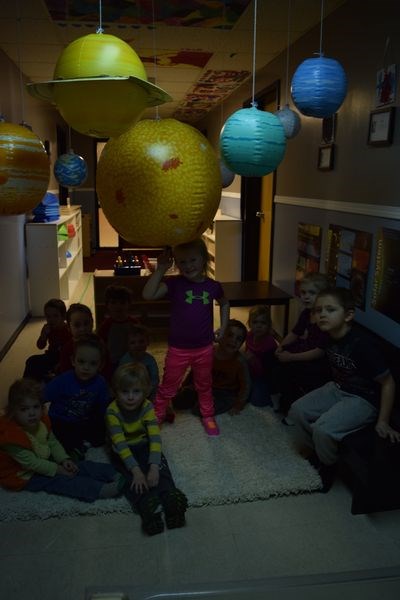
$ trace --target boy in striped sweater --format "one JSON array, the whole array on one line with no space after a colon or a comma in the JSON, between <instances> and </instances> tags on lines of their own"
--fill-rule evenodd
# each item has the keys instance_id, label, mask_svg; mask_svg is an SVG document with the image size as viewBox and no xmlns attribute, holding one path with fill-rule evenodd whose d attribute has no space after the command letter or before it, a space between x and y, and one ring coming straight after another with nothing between
<instances>
[{"instance_id":1,"label":"boy in striped sweater","mask_svg":"<svg viewBox=\"0 0 400 600\"><path fill-rule=\"evenodd\" d=\"M122 365L115 372L113 378L113 388L116 398L108 407L106 415L106 423L112 447L112 454L115 465L131 482L126 492L128 499L141 517L143 530L149 535L160 534L164 530L163 514L168 528L182 527L185 523L185 513L187 506L186 496L176 487L166 459L162 454L160 431L151 402L147 398L152 387L146 367L140 363Z\"/></svg>"}]
</instances>

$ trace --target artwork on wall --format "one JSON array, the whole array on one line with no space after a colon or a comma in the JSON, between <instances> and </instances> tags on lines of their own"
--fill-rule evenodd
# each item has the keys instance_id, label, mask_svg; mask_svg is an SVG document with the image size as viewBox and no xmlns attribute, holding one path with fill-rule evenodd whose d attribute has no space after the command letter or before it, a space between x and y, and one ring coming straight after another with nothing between
<instances>
[{"instance_id":1,"label":"artwork on wall","mask_svg":"<svg viewBox=\"0 0 400 600\"><path fill-rule=\"evenodd\" d=\"M366 289L370 260L372 241L372 234L368 232L351 229L336 225L329 225L327 257L326 271L331 283L336 286L350 289L355 297L356 305L360 309L365 310L366 300Z\"/></svg>"},{"instance_id":2,"label":"artwork on wall","mask_svg":"<svg viewBox=\"0 0 400 600\"><path fill-rule=\"evenodd\" d=\"M302 223L298 223L297 257L295 283L295 291L296 295L299 295L299 284L305 273L312 272L319 272L320 268L321 249L322 237L322 228L318 225Z\"/></svg>"},{"instance_id":3,"label":"artwork on wall","mask_svg":"<svg viewBox=\"0 0 400 600\"><path fill-rule=\"evenodd\" d=\"M381 69L377 72L376 89L376 107L381 106L395 102L396 96L396 64L391 64Z\"/></svg>"},{"instance_id":4,"label":"artwork on wall","mask_svg":"<svg viewBox=\"0 0 400 600\"><path fill-rule=\"evenodd\" d=\"M318 161L317 166L319 170L325 171L332 170L334 166L334 146L333 142L328 144L324 144L319 147L318 157Z\"/></svg>"},{"instance_id":5,"label":"artwork on wall","mask_svg":"<svg viewBox=\"0 0 400 600\"><path fill-rule=\"evenodd\" d=\"M399 301L400 295L400 231L386 228L381 228L378 235L373 288L371 304L374 309L382 313L398 323L400 323L400 305Z\"/></svg>"},{"instance_id":6,"label":"artwork on wall","mask_svg":"<svg viewBox=\"0 0 400 600\"><path fill-rule=\"evenodd\" d=\"M395 113L395 107L388 107L371 111L370 116L368 136L368 144L375 146L386 146L391 144L393 136Z\"/></svg>"}]
</instances>

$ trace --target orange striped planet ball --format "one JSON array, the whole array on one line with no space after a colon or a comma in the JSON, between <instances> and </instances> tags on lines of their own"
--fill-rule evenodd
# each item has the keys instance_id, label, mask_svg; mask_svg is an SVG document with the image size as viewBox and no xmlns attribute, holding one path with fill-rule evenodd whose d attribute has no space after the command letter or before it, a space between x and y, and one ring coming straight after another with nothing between
<instances>
[{"instance_id":1,"label":"orange striped planet ball","mask_svg":"<svg viewBox=\"0 0 400 600\"><path fill-rule=\"evenodd\" d=\"M97 172L97 191L101 206L108 220L124 239L138 246L170 246L189 241L201 235L211 223L219 205L221 193L221 179L219 162L214 150L207 140L197 129L173 119L147 120L140 122L118 137L108 141L100 157Z\"/></svg>"},{"instance_id":2,"label":"orange striped planet ball","mask_svg":"<svg viewBox=\"0 0 400 600\"><path fill-rule=\"evenodd\" d=\"M0 215L15 215L27 213L40 203L47 190L50 174L50 161L43 144L39 138L26 127L1 121L0 126Z\"/></svg>"}]
</instances>

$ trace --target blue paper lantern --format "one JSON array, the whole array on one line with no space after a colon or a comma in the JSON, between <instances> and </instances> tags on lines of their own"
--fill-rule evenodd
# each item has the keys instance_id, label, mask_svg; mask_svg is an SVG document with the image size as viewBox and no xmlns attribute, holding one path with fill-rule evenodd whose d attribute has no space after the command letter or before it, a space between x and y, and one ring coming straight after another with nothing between
<instances>
[{"instance_id":1,"label":"blue paper lantern","mask_svg":"<svg viewBox=\"0 0 400 600\"><path fill-rule=\"evenodd\" d=\"M86 180L88 172L86 161L80 156L74 153L72 149L66 154L60 155L54 165L54 174L56 179L61 186L68 187L76 187L82 184Z\"/></svg>"},{"instance_id":2,"label":"blue paper lantern","mask_svg":"<svg viewBox=\"0 0 400 600\"><path fill-rule=\"evenodd\" d=\"M322 118L326 118L331 116L339 109L345 98L347 91L347 78L344 70L340 63L335 59L320 56L307 59L301 63L294 73L291 84L291 92L294 103L301 113L307 116Z\"/></svg>"},{"instance_id":3,"label":"blue paper lantern","mask_svg":"<svg viewBox=\"0 0 400 600\"><path fill-rule=\"evenodd\" d=\"M296 136L299 132L301 128L301 121L300 117L298 113L290 109L288 103L285 106L274 113L279 119L283 126L286 138L290 139Z\"/></svg>"},{"instance_id":4,"label":"blue paper lantern","mask_svg":"<svg viewBox=\"0 0 400 600\"><path fill-rule=\"evenodd\" d=\"M235 176L235 173L234 173L227 167L222 159L220 159L220 169L222 185L222 189L230 186L234 180Z\"/></svg>"},{"instance_id":5,"label":"blue paper lantern","mask_svg":"<svg viewBox=\"0 0 400 600\"><path fill-rule=\"evenodd\" d=\"M240 175L250 177L259 177L274 171L282 160L284 156L286 147L286 139L283 127L279 119L272 113L259 110L254 106L250 108L241 109L232 114L225 123L220 136L221 155L228 168Z\"/></svg>"}]
</instances>

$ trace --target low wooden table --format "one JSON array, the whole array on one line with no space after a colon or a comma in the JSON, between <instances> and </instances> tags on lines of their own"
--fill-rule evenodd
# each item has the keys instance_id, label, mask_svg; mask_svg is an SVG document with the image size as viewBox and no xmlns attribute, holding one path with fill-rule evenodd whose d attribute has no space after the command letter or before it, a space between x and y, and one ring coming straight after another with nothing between
<instances>
[{"instance_id":1,"label":"low wooden table","mask_svg":"<svg viewBox=\"0 0 400 600\"><path fill-rule=\"evenodd\" d=\"M106 287L111 284L125 285L133 291L133 301L132 312L146 322L150 321L168 323L169 318L170 304L168 300L146 301L142 299L142 291L145 284L148 279L148 275L136 276L115 276L112 270L95 270L94 275L94 292L97 327L105 317L104 294ZM224 292L232 307L249 306L260 304L273 305L281 305L285 306L284 319L284 335L288 332L289 310L289 302L292 296L267 281L243 281L239 282L221 282Z\"/></svg>"},{"instance_id":2,"label":"low wooden table","mask_svg":"<svg viewBox=\"0 0 400 600\"><path fill-rule=\"evenodd\" d=\"M239 282L221 282L226 296L230 302L231 307L250 306L259 304L274 305L282 305L285 307L284 316L284 336L288 333L289 313L289 303L292 298L292 296L274 285L267 281L241 281Z\"/></svg>"}]
</instances>

